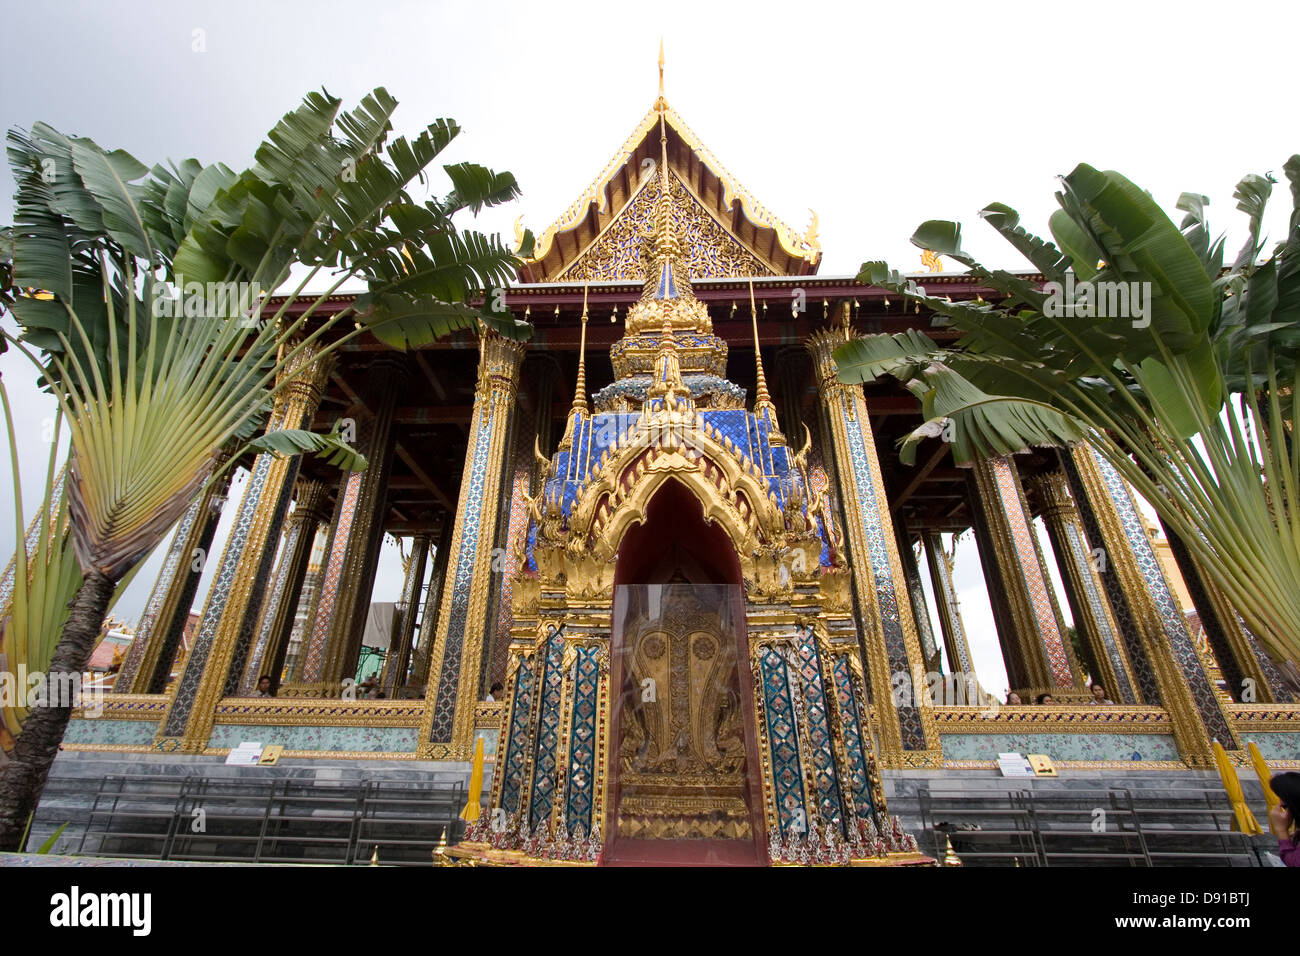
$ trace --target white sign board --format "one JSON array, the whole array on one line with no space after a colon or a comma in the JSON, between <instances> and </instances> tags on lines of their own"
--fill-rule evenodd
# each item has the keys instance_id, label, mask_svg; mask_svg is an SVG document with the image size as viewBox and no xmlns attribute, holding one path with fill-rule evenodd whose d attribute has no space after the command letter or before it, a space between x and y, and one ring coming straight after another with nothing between
<instances>
[{"instance_id":1,"label":"white sign board","mask_svg":"<svg viewBox=\"0 0 1300 956\"><path fill-rule=\"evenodd\" d=\"M262 746L261 742L241 742L237 747L231 750L225 762L227 765L244 766L257 766L261 756Z\"/></svg>"},{"instance_id":2,"label":"white sign board","mask_svg":"<svg viewBox=\"0 0 1300 956\"><path fill-rule=\"evenodd\" d=\"M1004 777L1017 778L1032 778L1036 776L1034 769L1027 759L1019 753L999 753L997 762L999 769Z\"/></svg>"}]
</instances>

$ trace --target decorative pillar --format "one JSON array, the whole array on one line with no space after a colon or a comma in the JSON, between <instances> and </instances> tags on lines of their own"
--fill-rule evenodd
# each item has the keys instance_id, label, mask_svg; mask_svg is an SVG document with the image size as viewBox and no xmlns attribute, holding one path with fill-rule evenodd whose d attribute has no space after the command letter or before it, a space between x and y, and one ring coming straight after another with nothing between
<instances>
[{"instance_id":1,"label":"decorative pillar","mask_svg":"<svg viewBox=\"0 0 1300 956\"><path fill-rule=\"evenodd\" d=\"M957 673L973 678L976 673L960 613L959 605L952 577L952 566L949 558L943 547L939 532L928 531L923 534L923 540L950 667Z\"/></svg>"},{"instance_id":2,"label":"decorative pillar","mask_svg":"<svg viewBox=\"0 0 1300 956\"><path fill-rule=\"evenodd\" d=\"M927 673L942 673L942 658L934 636L932 624L916 559L905 522L899 517L895 522L898 548L904 571L909 597L917 627L918 635Z\"/></svg>"},{"instance_id":3,"label":"decorative pillar","mask_svg":"<svg viewBox=\"0 0 1300 956\"><path fill-rule=\"evenodd\" d=\"M238 680L256 624L259 599L265 590L300 463L300 457L263 453L256 458L196 632L187 663L159 729L156 746L159 750L201 754L211 733L218 701L225 695L232 673ZM302 349L283 375L289 381L277 396L267 430L304 427L318 407L330 363L317 361L315 347Z\"/></svg>"},{"instance_id":4,"label":"decorative pillar","mask_svg":"<svg viewBox=\"0 0 1300 956\"><path fill-rule=\"evenodd\" d=\"M217 526L228 494L233 468L210 484L195 498L181 519L133 640L114 684L113 693L161 693L165 690ZM218 468L228 460L223 456Z\"/></svg>"},{"instance_id":5,"label":"decorative pillar","mask_svg":"<svg viewBox=\"0 0 1300 956\"><path fill-rule=\"evenodd\" d=\"M1140 702L1120 635L1120 631L1101 579L1104 551L1091 549L1064 472L1056 470L1031 479L1063 581L1075 623L1091 653L1092 678L1104 686L1109 696L1118 703L1135 704Z\"/></svg>"},{"instance_id":6,"label":"decorative pillar","mask_svg":"<svg viewBox=\"0 0 1300 956\"><path fill-rule=\"evenodd\" d=\"M1015 633L1001 635L1004 651L1013 644L1020 660L1008 663L1008 677L1018 690L1035 692L1075 689L1082 690L1082 675L1070 647L1051 583L1047 575L1013 458L978 459L972 466L973 493L996 574L989 582L991 594L996 588L1004 599L1007 612L999 622L1000 630L1010 624Z\"/></svg>"},{"instance_id":7,"label":"decorative pillar","mask_svg":"<svg viewBox=\"0 0 1300 956\"><path fill-rule=\"evenodd\" d=\"M1297 698L1271 657L1245 624L1219 588L1203 570L1181 539L1161 520L1171 551L1206 633L1208 642L1227 684L1228 693L1236 702L1293 703Z\"/></svg>"},{"instance_id":8,"label":"decorative pillar","mask_svg":"<svg viewBox=\"0 0 1300 956\"><path fill-rule=\"evenodd\" d=\"M300 480L294 510L289 517L274 582L265 602L256 644L245 669L239 692L245 695L254 693L262 672L271 675L273 688L279 686L290 634L296 617L303 585L319 525L324 518L325 487L320 481Z\"/></svg>"},{"instance_id":9,"label":"decorative pillar","mask_svg":"<svg viewBox=\"0 0 1300 956\"><path fill-rule=\"evenodd\" d=\"M367 458L367 469L343 475L333 519L333 534L305 653L301 682L307 686L294 688L294 694L339 695L343 681L355 675L383 534L387 489L394 447L392 429L397 397L406 367L400 355L378 357L368 372L363 396L367 406L357 409L359 444Z\"/></svg>"},{"instance_id":10,"label":"decorative pillar","mask_svg":"<svg viewBox=\"0 0 1300 956\"><path fill-rule=\"evenodd\" d=\"M381 678L381 688L389 699L394 698L396 689L404 684L410 655L418 604L421 598L430 538L428 533L414 535L412 542L412 552L406 563L405 576L399 613L400 617L396 631L396 639L386 660Z\"/></svg>"},{"instance_id":11,"label":"decorative pillar","mask_svg":"<svg viewBox=\"0 0 1300 956\"><path fill-rule=\"evenodd\" d=\"M447 569L453 523L451 516L443 513L434 545L434 558L423 610L411 681L412 686L423 687L428 683L430 656L436 636L441 601Z\"/></svg>"},{"instance_id":12,"label":"decorative pillar","mask_svg":"<svg viewBox=\"0 0 1300 956\"><path fill-rule=\"evenodd\" d=\"M1126 641L1138 686L1147 703L1163 706L1170 716L1178 749L1185 762L1194 767L1214 766L1211 739L1218 739L1228 751L1241 747L1204 667L1177 601L1154 552L1130 489L1116 470L1086 444L1077 444L1061 457L1088 539L1103 546L1107 571L1100 576Z\"/></svg>"},{"instance_id":13,"label":"decorative pillar","mask_svg":"<svg viewBox=\"0 0 1300 956\"><path fill-rule=\"evenodd\" d=\"M928 709L923 707L924 662L894 532L889 525L889 510L864 394L860 385L848 385L838 380L832 351L846 341L845 332L826 330L811 335L807 346L812 356L830 440L825 449L827 459L834 461L860 625L860 635L872 699L878 719L882 762L888 766L931 766L941 759L938 740ZM911 682L912 693L895 695L896 674Z\"/></svg>"},{"instance_id":14,"label":"decorative pillar","mask_svg":"<svg viewBox=\"0 0 1300 956\"><path fill-rule=\"evenodd\" d=\"M492 551L496 537L502 486L506 478L510 428L524 346L487 331L480 338L480 360L472 422L454 526L449 547L445 600L441 601L429 670L429 681L418 754L426 759L443 756L466 760L473 746L474 710L482 678L483 648L488 626L487 611L492 572Z\"/></svg>"}]
</instances>

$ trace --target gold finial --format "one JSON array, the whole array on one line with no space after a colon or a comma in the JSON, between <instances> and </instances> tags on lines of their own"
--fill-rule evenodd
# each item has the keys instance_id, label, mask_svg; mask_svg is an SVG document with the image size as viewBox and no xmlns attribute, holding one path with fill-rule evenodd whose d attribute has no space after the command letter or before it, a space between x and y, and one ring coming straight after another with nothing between
<instances>
[{"instance_id":1,"label":"gold finial","mask_svg":"<svg viewBox=\"0 0 1300 956\"><path fill-rule=\"evenodd\" d=\"M771 445L783 445L785 441L777 422L776 410L769 393L762 361L757 322L757 313L753 283L750 279L749 288L751 303L751 318L755 349L757 382L756 386L755 415L759 414L761 410L766 409L770 426L769 441Z\"/></svg>"},{"instance_id":2,"label":"gold finial","mask_svg":"<svg viewBox=\"0 0 1300 956\"><path fill-rule=\"evenodd\" d=\"M666 102L664 94L664 72L665 62L663 37L661 36L658 60L658 69L659 77L658 98L656 102L656 109L662 114L666 106Z\"/></svg>"},{"instance_id":3,"label":"gold finial","mask_svg":"<svg viewBox=\"0 0 1300 956\"><path fill-rule=\"evenodd\" d=\"M572 447L574 434L581 417L590 414L586 396L585 371L585 332L588 319L587 285L584 281L584 298L581 319L580 348L579 363L576 377L574 399L566 422L565 431L557 447L557 451L563 451Z\"/></svg>"},{"instance_id":4,"label":"gold finial","mask_svg":"<svg viewBox=\"0 0 1300 956\"><path fill-rule=\"evenodd\" d=\"M585 334L588 318L588 286L584 281L584 292L583 309L581 317L580 352L572 410L576 412L589 413L586 395L585 370Z\"/></svg>"},{"instance_id":5,"label":"gold finial","mask_svg":"<svg viewBox=\"0 0 1300 956\"><path fill-rule=\"evenodd\" d=\"M932 273L943 272L943 266L939 254L932 250L924 249L921 255L922 265L926 267Z\"/></svg>"}]
</instances>

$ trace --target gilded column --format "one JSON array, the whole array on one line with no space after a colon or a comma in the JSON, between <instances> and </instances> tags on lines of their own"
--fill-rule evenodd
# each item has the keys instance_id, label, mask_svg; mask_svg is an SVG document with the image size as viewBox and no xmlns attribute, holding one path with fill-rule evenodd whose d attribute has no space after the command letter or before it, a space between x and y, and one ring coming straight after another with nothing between
<instances>
[{"instance_id":1,"label":"gilded column","mask_svg":"<svg viewBox=\"0 0 1300 956\"><path fill-rule=\"evenodd\" d=\"M1206 574L1180 538L1161 522L1173 556L1205 630L1209 644L1234 700L1247 703L1292 703L1297 699L1271 657L1248 628L1212 579Z\"/></svg>"},{"instance_id":2,"label":"gilded column","mask_svg":"<svg viewBox=\"0 0 1300 956\"><path fill-rule=\"evenodd\" d=\"M290 634L296 617L303 585L319 525L325 515L325 486L317 480L300 480L294 509L289 517L274 582L264 605L256 644L245 669L239 693L247 695L254 693L261 674L270 674L273 687L279 686Z\"/></svg>"},{"instance_id":3,"label":"gilded column","mask_svg":"<svg viewBox=\"0 0 1300 956\"><path fill-rule=\"evenodd\" d=\"M430 539L430 534L416 534L412 540L412 552L406 564L396 641L386 660L381 678L381 686L388 698L393 698L398 687L404 684L409 661L418 603L421 599Z\"/></svg>"},{"instance_id":4,"label":"gilded column","mask_svg":"<svg viewBox=\"0 0 1300 956\"><path fill-rule=\"evenodd\" d=\"M237 658L241 668L256 625L256 612L267 582L300 464L299 457L264 453L256 457L196 633L187 662L158 733L157 746L160 750L202 753L214 724L216 704L226 692L230 677L243 672L232 667ZM310 418L319 403L328 371L328 363L317 361L315 348L303 349L283 374L290 381L277 396L267 429L301 428Z\"/></svg>"},{"instance_id":5,"label":"gilded column","mask_svg":"<svg viewBox=\"0 0 1300 956\"><path fill-rule=\"evenodd\" d=\"M421 618L420 631L413 658L411 685L424 688L428 681L431 650L436 637L438 619L440 611L440 602L447 570L449 547L453 524L451 516L443 514L435 541L433 563Z\"/></svg>"},{"instance_id":6,"label":"gilded column","mask_svg":"<svg viewBox=\"0 0 1300 956\"><path fill-rule=\"evenodd\" d=\"M827 330L815 333L808 342L830 438L825 450L838 482L854 590L860 617L860 634L872 700L878 717L882 761L889 766L927 766L939 761L938 737L928 710L919 701L924 683L924 661L889 512L863 388L839 382L832 351L845 341L844 332ZM912 693L895 695L896 675L911 684Z\"/></svg>"},{"instance_id":7,"label":"gilded column","mask_svg":"<svg viewBox=\"0 0 1300 956\"><path fill-rule=\"evenodd\" d=\"M952 566L949 558L943 547L940 533L930 531L924 533L923 540L949 663L954 672L970 678L974 678L976 673L961 617L957 596L952 578Z\"/></svg>"},{"instance_id":8,"label":"gilded column","mask_svg":"<svg viewBox=\"0 0 1300 956\"><path fill-rule=\"evenodd\" d=\"M297 688L296 693L312 692L336 697L344 680L354 677L382 541L388 483L394 447L392 427L398 392L405 373L405 363L399 355L379 357L369 370L363 396L368 404L358 412L358 440L367 458L367 469L343 475L333 521L333 535L312 624L302 676L306 688Z\"/></svg>"},{"instance_id":9,"label":"gilded column","mask_svg":"<svg viewBox=\"0 0 1300 956\"><path fill-rule=\"evenodd\" d=\"M1104 568L1102 552L1091 548L1078 511L1070 494L1065 473L1058 470L1034 477L1031 481L1042 509L1042 516L1060 569L1076 627L1084 638L1084 644L1090 651L1093 680L1102 683L1111 699L1118 703L1135 704L1140 703L1120 634L1120 628L1112 610L1101 579Z\"/></svg>"},{"instance_id":10,"label":"gilded column","mask_svg":"<svg viewBox=\"0 0 1300 956\"><path fill-rule=\"evenodd\" d=\"M182 517L113 689L117 693L162 693L166 686L202 574L203 568L228 494L232 471L228 470L196 497ZM217 466L226 462L224 456Z\"/></svg>"},{"instance_id":11,"label":"gilded column","mask_svg":"<svg viewBox=\"0 0 1300 956\"><path fill-rule=\"evenodd\" d=\"M900 517L895 523L900 557L902 561L909 597L916 622L920 644L924 658L926 673L942 673L942 659L935 637L916 558L905 523Z\"/></svg>"},{"instance_id":12,"label":"gilded column","mask_svg":"<svg viewBox=\"0 0 1300 956\"><path fill-rule=\"evenodd\" d=\"M524 346L487 331L480 338L480 360L472 422L454 526L449 546L448 567L429 670L430 680L420 738L420 756L427 758L450 755L455 759L468 758L473 744L474 712L482 679L484 644L488 627L487 611L502 484L506 479L511 415L514 407Z\"/></svg>"},{"instance_id":13,"label":"gilded column","mask_svg":"<svg viewBox=\"0 0 1300 956\"><path fill-rule=\"evenodd\" d=\"M990 582L990 589L997 588L1005 602L1007 614L1000 625L1014 627L1014 634L1003 636L1003 648L1013 643L1020 654L1019 667L1008 666L1009 678L1018 690L1036 692L1081 688L1083 677L1068 642L1051 583L1044 565L1013 458L977 459L972 468L975 498L997 574Z\"/></svg>"},{"instance_id":14,"label":"gilded column","mask_svg":"<svg viewBox=\"0 0 1300 956\"><path fill-rule=\"evenodd\" d=\"M1121 628L1126 632L1129 654L1145 702L1164 707L1169 714L1180 755L1193 767L1213 767L1211 740L1218 739L1227 750L1241 747L1204 667L1181 610L1155 554L1130 489L1116 470L1085 444L1077 444L1061 456L1089 541L1100 542L1107 570L1101 577Z\"/></svg>"}]
</instances>

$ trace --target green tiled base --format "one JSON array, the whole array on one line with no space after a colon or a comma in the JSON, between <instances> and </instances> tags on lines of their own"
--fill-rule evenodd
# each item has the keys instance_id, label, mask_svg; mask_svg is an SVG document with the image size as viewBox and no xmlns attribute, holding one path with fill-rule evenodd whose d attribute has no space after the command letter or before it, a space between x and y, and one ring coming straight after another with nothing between
<instances>
[{"instance_id":1,"label":"green tiled base","mask_svg":"<svg viewBox=\"0 0 1300 956\"><path fill-rule=\"evenodd\" d=\"M1057 761L1171 761L1180 759L1172 735L1148 734L1085 734L1041 733L1008 733L1004 734L943 734L940 738L945 760L996 760L998 753L1011 752L1044 754Z\"/></svg>"}]
</instances>

